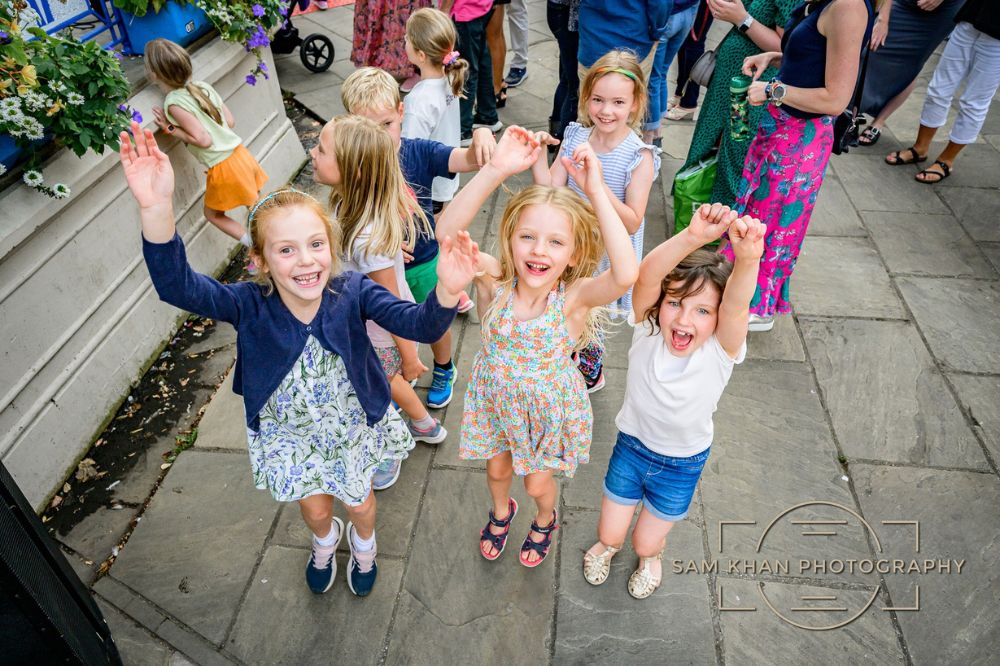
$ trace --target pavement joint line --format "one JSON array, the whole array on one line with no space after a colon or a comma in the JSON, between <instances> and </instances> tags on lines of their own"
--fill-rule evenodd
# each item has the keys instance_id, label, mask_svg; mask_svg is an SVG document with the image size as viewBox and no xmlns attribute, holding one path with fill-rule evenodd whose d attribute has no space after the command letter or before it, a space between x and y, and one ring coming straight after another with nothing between
<instances>
[{"instance_id":1,"label":"pavement joint line","mask_svg":"<svg viewBox=\"0 0 1000 666\"><path fill-rule=\"evenodd\" d=\"M178 458L182 455L188 452L223 454L234 455L232 454L247 456L247 450L218 447L199 447L196 440L194 444L191 448L179 453Z\"/></svg>"},{"instance_id":2,"label":"pavement joint line","mask_svg":"<svg viewBox=\"0 0 1000 666\"><path fill-rule=\"evenodd\" d=\"M991 469L980 469L956 466L949 466L922 464L897 461L889 461L873 459L857 458L852 459L848 458L848 464L860 464L874 466L915 469L927 469L931 470L983 474L992 476L996 473Z\"/></svg>"},{"instance_id":3,"label":"pavement joint line","mask_svg":"<svg viewBox=\"0 0 1000 666\"><path fill-rule=\"evenodd\" d=\"M902 277L911 278L920 278L946 280L958 280L991 283L997 282L997 277L982 277L970 274L961 274L957 275L951 274L936 274L905 272L894 272L888 271L890 278Z\"/></svg>"},{"instance_id":4,"label":"pavement joint line","mask_svg":"<svg viewBox=\"0 0 1000 666\"><path fill-rule=\"evenodd\" d=\"M949 369L946 374L953 375L986 378L1000 378L1000 373L974 371L970 371L958 369Z\"/></svg>"},{"instance_id":5,"label":"pavement joint line","mask_svg":"<svg viewBox=\"0 0 1000 666\"><path fill-rule=\"evenodd\" d=\"M709 610L712 622L716 660L718 666L726 666L724 635L721 624L721 616L720 605L717 593L717 583L718 575L717 571L709 571L705 577L708 591ZM700 518L700 531L703 550L703 558L707 561L713 560L708 531L708 522L705 515L705 505L703 495L702 484L698 483L696 490L698 501L697 513Z\"/></svg>"},{"instance_id":6,"label":"pavement joint line","mask_svg":"<svg viewBox=\"0 0 1000 666\"><path fill-rule=\"evenodd\" d=\"M915 322L912 318L889 317L869 316L841 315L828 315L808 313L808 314L795 315L796 319L807 321L824 322L845 320L850 321L894 322Z\"/></svg>"},{"instance_id":7,"label":"pavement joint line","mask_svg":"<svg viewBox=\"0 0 1000 666\"><path fill-rule=\"evenodd\" d=\"M443 463L436 465L431 464L434 469L441 470L468 472L482 474L486 473L485 467L479 466L466 466Z\"/></svg>"},{"instance_id":8,"label":"pavement joint line","mask_svg":"<svg viewBox=\"0 0 1000 666\"><path fill-rule=\"evenodd\" d=\"M820 402L824 417L837 453L839 465L847 477L847 486L858 515L866 520L854 480L848 466L839 462L847 460L832 419L828 405L824 388L819 381L810 349L806 343L800 322L795 320L795 327ZM895 279L888 274L888 265L877 243L872 240L871 245L886 273L892 289L915 329L921 334L921 338L930 357L934 359L930 347L920 331L913 314L899 289ZM897 642L907 666L912 666L913 662L896 610L889 610L889 617ZM888 607L893 608L894 604L884 574L878 572L877 576ZM870 557L877 558L871 534L866 530L864 534ZM857 208L852 199L848 197L851 206L854 207L863 229L872 236L864 217Z\"/></svg>"}]
</instances>

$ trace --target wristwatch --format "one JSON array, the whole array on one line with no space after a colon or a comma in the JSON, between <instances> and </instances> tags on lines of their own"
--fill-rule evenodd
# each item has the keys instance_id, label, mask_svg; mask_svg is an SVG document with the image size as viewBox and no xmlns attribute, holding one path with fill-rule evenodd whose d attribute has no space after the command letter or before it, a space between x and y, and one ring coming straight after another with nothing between
<instances>
[{"instance_id":1,"label":"wristwatch","mask_svg":"<svg viewBox=\"0 0 1000 666\"><path fill-rule=\"evenodd\" d=\"M171 134L175 131L176 127L172 124L168 124L166 130L168 134Z\"/></svg>"},{"instance_id":2,"label":"wristwatch","mask_svg":"<svg viewBox=\"0 0 1000 666\"><path fill-rule=\"evenodd\" d=\"M765 98L776 106L780 106L782 103L787 91L786 86L776 79L774 79L765 86Z\"/></svg>"},{"instance_id":3,"label":"wristwatch","mask_svg":"<svg viewBox=\"0 0 1000 666\"><path fill-rule=\"evenodd\" d=\"M742 33L747 33L751 26L755 23L755 19L751 15L747 14L747 15L740 24L737 25L738 30Z\"/></svg>"}]
</instances>

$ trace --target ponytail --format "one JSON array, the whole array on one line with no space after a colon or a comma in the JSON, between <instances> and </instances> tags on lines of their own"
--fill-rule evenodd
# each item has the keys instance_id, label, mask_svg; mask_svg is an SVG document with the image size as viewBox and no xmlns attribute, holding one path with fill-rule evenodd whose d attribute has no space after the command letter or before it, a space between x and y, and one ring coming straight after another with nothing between
<instances>
[{"instance_id":1,"label":"ponytail","mask_svg":"<svg viewBox=\"0 0 1000 666\"><path fill-rule=\"evenodd\" d=\"M220 109L213 104L209 96L203 88L189 81L184 86L187 91L198 103L202 110L214 120L218 125L223 125L223 117Z\"/></svg>"},{"instance_id":2,"label":"ponytail","mask_svg":"<svg viewBox=\"0 0 1000 666\"><path fill-rule=\"evenodd\" d=\"M448 79L451 85L452 93L455 97L460 98L464 97L463 91L469 68L469 64L467 60L456 56L453 60L444 66L445 75Z\"/></svg>"}]
</instances>

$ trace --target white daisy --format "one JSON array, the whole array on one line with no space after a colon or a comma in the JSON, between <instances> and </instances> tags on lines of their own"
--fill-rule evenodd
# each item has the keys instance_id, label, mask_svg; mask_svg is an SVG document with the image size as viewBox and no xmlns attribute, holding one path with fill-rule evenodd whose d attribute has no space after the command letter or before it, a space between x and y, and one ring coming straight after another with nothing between
<instances>
[{"instance_id":1,"label":"white daisy","mask_svg":"<svg viewBox=\"0 0 1000 666\"><path fill-rule=\"evenodd\" d=\"M67 103L71 105L82 105L85 101L84 97L78 93L74 92L69 92L66 97Z\"/></svg>"},{"instance_id":2,"label":"white daisy","mask_svg":"<svg viewBox=\"0 0 1000 666\"><path fill-rule=\"evenodd\" d=\"M20 123L24 117L24 116L19 106L9 105L0 105L0 120L15 123Z\"/></svg>"},{"instance_id":3,"label":"white daisy","mask_svg":"<svg viewBox=\"0 0 1000 666\"><path fill-rule=\"evenodd\" d=\"M39 171L33 170L26 170L23 175L23 182L27 185L34 188L43 184L43 176Z\"/></svg>"},{"instance_id":4,"label":"white daisy","mask_svg":"<svg viewBox=\"0 0 1000 666\"><path fill-rule=\"evenodd\" d=\"M1 176L7 172L7 167L2 163L0 163L0 176Z\"/></svg>"},{"instance_id":5,"label":"white daisy","mask_svg":"<svg viewBox=\"0 0 1000 666\"><path fill-rule=\"evenodd\" d=\"M70 197L71 191L65 184L61 183L56 183L52 188L52 193L54 197L60 199Z\"/></svg>"}]
</instances>

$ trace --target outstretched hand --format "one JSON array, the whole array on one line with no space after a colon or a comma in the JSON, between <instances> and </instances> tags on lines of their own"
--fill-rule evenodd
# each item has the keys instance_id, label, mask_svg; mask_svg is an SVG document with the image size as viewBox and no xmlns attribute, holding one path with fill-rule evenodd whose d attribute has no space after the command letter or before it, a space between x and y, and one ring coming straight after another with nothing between
<instances>
[{"instance_id":1,"label":"outstretched hand","mask_svg":"<svg viewBox=\"0 0 1000 666\"><path fill-rule=\"evenodd\" d=\"M590 198L603 188L602 164L589 142L583 142L576 147L571 157L561 156L562 163L568 174Z\"/></svg>"},{"instance_id":2,"label":"outstretched hand","mask_svg":"<svg viewBox=\"0 0 1000 666\"><path fill-rule=\"evenodd\" d=\"M768 228L759 220L746 215L737 219L729 227L729 238L736 260L758 261L764 252L764 239Z\"/></svg>"},{"instance_id":3,"label":"outstretched hand","mask_svg":"<svg viewBox=\"0 0 1000 666\"><path fill-rule=\"evenodd\" d=\"M141 208L152 208L171 204L174 187L174 174L168 157L158 148L152 131L142 129L137 123L131 122L132 135L136 138L134 147L127 132L120 133L120 159L129 188Z\"/></svg>"},{"instance_id":4,"label":"outstretched hand","mask_svg":"<svg viewBox=\"0 0 1000 666\"><path fill-rule=\"evenodd\" d=\"M541 146L532 133L518 126L510 126L503 134L494 151L490 163L505 177L517 174L530 168L538 158L542 150Z\"/></svg>"},{"instance_id":5,"label":"outstretched hand","mask_svg":"<svg viewBox=\"0 0 1000 666\"><path fill-rule=\"evenodd\" d=\"M738 216L736 212L718 202L713 204L704 204L695 211L688 228L688 232L701 246L716 241L729 229Z\"/></svg>"},{"instance_id":6,"label":"outstretched hand","mask_svg":"<svg viewBox=\"0 0 1000 666\"><path fill-rule=\"evenodd\" d=\"M474 242L467 231L458 231L454 240L449 236L442 237L439 242L439 255L437 268L438 286L438 300L446 307L454 307L458 302L459 294L471 283L479 269L479 251L478 244Z\"/></svg>"}]
</instances>

